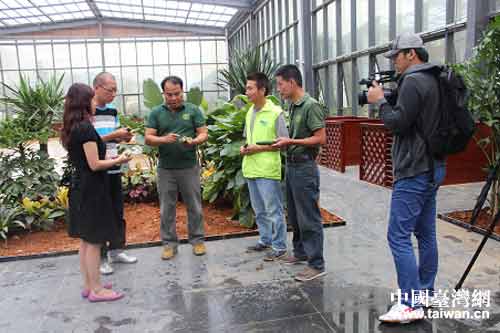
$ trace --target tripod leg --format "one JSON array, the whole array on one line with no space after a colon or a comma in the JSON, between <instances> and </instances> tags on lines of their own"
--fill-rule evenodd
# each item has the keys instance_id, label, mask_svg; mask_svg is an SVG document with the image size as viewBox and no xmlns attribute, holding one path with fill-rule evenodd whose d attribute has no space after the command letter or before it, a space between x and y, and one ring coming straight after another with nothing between
<instances>
[{"instance_id":1,"label":"tripod leg","mask_svg":"<svg viewBox=\"0 0 500 333\"><path fill-rule=\"evenodd\" d=\"M459 281L455 287L455 290L460 290L466 278L470 272L473 266L480 254L489 237L491 236L496 225L500 219L500 210L495 216L490 225L479 246L468 265L465 271Z\"/></svg>"}]
</instances>

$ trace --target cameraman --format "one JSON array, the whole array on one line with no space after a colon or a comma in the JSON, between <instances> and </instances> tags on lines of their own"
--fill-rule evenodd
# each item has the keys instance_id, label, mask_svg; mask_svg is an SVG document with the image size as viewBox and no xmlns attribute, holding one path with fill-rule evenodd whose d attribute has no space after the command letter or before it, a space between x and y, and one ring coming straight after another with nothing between
<instances>
[{"instance_id":1,"label":"cameraman","mask_svg":"<svg viewBox=\"0 0 500 333\"><path fill-rule=\"evenodd\" d=\"M386 101L382 88L374 81L368 92L368 103L378 105L381 120L394 136L392 152L394 183L391 201L388 240L396 268L398 283L402 296L400 302L392 306L389 312L379 317L381 322L406 323L424 318L423 300L418 301L416 295L427 294L432 297L438 265L438 254L435 225L436 221L436 193L445 176L445 160L434 160L427 151L425 138L434 130L439 118L439 90L437 78L431 71L437 66L428 63L428 54L424 47L422 39L417 34L402 34L393 41L391 50L383 55L392 60L399 75L396 105L391 105ZM419 266L414 253L411 238L413 232L418 240Z\"/></svg>"}]
</instances>

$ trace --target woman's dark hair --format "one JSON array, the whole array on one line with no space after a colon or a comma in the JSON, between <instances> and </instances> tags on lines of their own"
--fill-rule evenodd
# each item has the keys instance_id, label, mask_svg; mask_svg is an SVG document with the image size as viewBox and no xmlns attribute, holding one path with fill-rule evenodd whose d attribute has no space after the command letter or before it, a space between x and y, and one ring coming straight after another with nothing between
<instances>
[{"instance_id":1,"label":"woman's dark hair","mask_svg":"<svg viewBox=\"0 0 500 333\"><path fill-rule=\"evenodd\" d=\"M65 97L63 120L63 127L61 133L61 142L64 148L68 150L72 130L79 124L84 121L88 121L92 115L92 100L94 96L94 90L88 85L80 83L74 83L69 89Z\"/></svg>"}]
</instances>

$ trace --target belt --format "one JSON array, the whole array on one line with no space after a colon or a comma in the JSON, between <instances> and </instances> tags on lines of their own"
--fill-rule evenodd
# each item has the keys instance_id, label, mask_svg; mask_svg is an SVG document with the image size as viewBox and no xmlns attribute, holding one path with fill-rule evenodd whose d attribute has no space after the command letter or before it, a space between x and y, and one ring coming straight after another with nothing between
<instances>
[{"instance_id":1,"label":"belt","mask_svg":"<svg viewBox=\"0 0 500 333\"><path fill-rule=\"evenodd\" d=\"M291 155L287 156L286 160L289 162L294 163L300 163L302 162L313 161L314 159L311 155L307 154L293 154L295 155Z\"/></svg>"}]
</instances>

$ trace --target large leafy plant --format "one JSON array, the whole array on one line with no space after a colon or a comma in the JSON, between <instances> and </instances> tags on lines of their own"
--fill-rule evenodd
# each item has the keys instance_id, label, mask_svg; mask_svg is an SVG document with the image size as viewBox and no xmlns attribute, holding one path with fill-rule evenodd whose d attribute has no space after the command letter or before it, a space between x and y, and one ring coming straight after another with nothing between
<instances>
[{"instance_id":1,"label":"large leafy plant","mask_svg":"<svg viewBox=\"0 0 500 333\"><path fill-rule=\"evenodd\" d=\"M25 228L25 224L22 220L22 216L21 209L17 206L13 206L4 204L0 204L0 238L7 242L8 233L14 228Z\"/></svg>"},{"instance_id":2,"label":"large leafy plant","mask_svg":"<svg viewBox=\"0 0 500 333\"><path fill-rule=\"evenodd\" d=\"M204 152L206 164L202 173L203 189L203 199L212 202L222 199L232 201L234 217L238 219L243 226L251 227L254 223L254 218L250 203L248 188L242 173L242 158L240 154L240 147L244 145L243 131L246 114L251 106L246 96L239 95L207 115L208 129L209 136L208 145ZM273 96L268 96L274 103L279 104L278 100Z\"/></svg>"},{"instance_id":3,"label":"large leafy plant","mask_svg":"<svg viewBox=\"0 0 500 333\"><path fill-rule=\"evenodd\" d=\"M246 80L248 74L255 72L263 72L271 79L280 64L275 64L269 53L267 51L261 54L259 47L245 51L237 50L232 50L228 68L220 70L219 73L222 77L216 84L225 90L229 86L233 95L238 94L245 94Z\"/></svg>"},{"instance_id":4,"label":"large leafy plant","mask_svg":"<svg viewBox=\"0 0 500 333\"><path fill-rule=\"evenodd\" d=\"M64 100L64 94L62 84L64 75L58 76L53 76L46 81L40 78L34 84L30 83L29 78L21 75L18 86L12 86L2 82L2 84L12 96L0 98L1 101L13 107L13 111L18 119L24 124L26 130L39 139L40 143L40 150L46 153L48 152L47 145L47 137L51 130L53 122L61 119Z\"/></svg>"},{"instance_id":5,"label":"large leafy plant","mask_svg":"<svg viewBox=\"0 0 500 333\"><path fill-rule=\"evenodd\" d=\"M467 61L462 64L455 65L456 70L461 74L470 93L468 103L469 109L480 122L490 127L493 133L490 136L478 141L478 144L485 154L488 161L488 167L492 168L498 163L500 163L500 55L500 17L497 16L490 24L479 44L474 50L473 56ZM497 179L493 184L490 199L490 206L495 214L499 210L499 183L498 179L500 175L497 175Z\"/></svg>"},{"instance_id":6,"label":"large leafy plant","mask_svg":"<svg viewBox=\"0 0 500 333\"><path fill-rule=\"evenodd\" d=\"M17 154L12 154L0 153L0 204L10 204L12 205L19 204L23 198L27 197L31 199L36 199L42 196L50 197L56 193L59 181L59 176L55 171L55 161L43 154L29 150L27 150L23 158Z\"/></svg>"}]
</instances>

